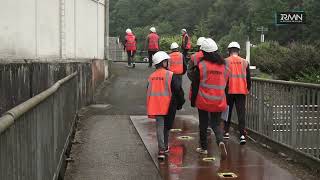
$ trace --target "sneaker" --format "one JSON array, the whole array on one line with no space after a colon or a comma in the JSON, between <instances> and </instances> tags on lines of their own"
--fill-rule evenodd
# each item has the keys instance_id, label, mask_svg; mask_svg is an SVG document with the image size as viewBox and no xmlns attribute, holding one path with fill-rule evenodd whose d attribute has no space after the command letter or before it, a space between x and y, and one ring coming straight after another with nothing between
<instances>
[{"instance_id":1,"label":"sneaker","mask_svg":"<svg viewBox=\"0 0 320 180\"><path fill-rule=\"evenodd\" d=\"M210 136L212 132L211 128L207 128L207 135Z\"/></svg>"},{"instance_id":2,"label":"sneaker","mask_svg":"<svg viewBox=\"0 0 320 180\"><path fill-rule=\"evenodd\" d=\"M226 148L224 142L220 142L219 145L221 157L222 160L225 160L227 157L227 153Z\"/></svg>"},{"instance_id":3,"label":"sneaker","mask_svg":"<svg viewBox=\"0 0 320 180\"><path fill-rule=\"evenodd\" d=\"M199 147L199 148L196 149L196 153L197 152L201 154L207 155L208 153L208 151L203 149Z\"/></svg>"},{"instance_id":4,"label":"sneaker","mask_svg":"<svg viewBox=\"0 0 320 180\"><path fill-rule=\"evenodd\" d=\"M163 152L166 153L166 154L170 152L169 147L169 145L165 151Z\"/></svg>"},{"instance_id":5,"label":"sneaker","mask_svg":"<svg viewBox=\"0 0 320 180\"><path fill-rule=\"evenodd\" d=\"M158 159L161 160L165 160L165 155L164 151L160 151L158 154Z\"/></svg>"},{"instance_id":6,"label":"sneaker","mask_svg":"<svg viewBox=\"0 0 320 180\"><path fill-rule=\"evenodd\" d=\"M246 144L246 139L244 135L243 134L240 138L240 144L242 145Z\"/></svg>"},{"instance_id":7,"label":"sneaker","mask_svg":"<svg viewBox=\"0 0 320 180\"><path fill-rule=\"evenodd\" d=\"M127 67L130 67L128 68L133 67L131 65L127 65Z\"/></svg>"},{"instance_id":8,"label":"sneaker","mask_svg":"<svg viewBox=\"0 0 320 180\"><path fill-rule=\"evenodd\" d=\"M229 139L230 137L228 136L230 136L228 132L226 132L225 134L224 132L224 137L222 138L226 139Z\"/></svg>"}]
</instances>

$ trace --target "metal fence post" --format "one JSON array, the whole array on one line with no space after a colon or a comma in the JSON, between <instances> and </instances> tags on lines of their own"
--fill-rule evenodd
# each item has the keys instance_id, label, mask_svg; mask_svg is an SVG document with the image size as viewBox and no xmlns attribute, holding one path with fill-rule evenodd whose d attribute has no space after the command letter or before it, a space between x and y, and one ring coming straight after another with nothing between
<instances>
[{"instance_id":1,"label":"metal fence post","mask_svg":"<svg viewBox=\"0 0 320 180\"><path fill-rule=\"evenodd\" d=\"M264 89L262 85L261 84L260 86L258 82L256 82L259 86L258 87L258 94L257 92L258 96L259 104L258 110L259 108L258 112L259 116L258 114L259 124L258 122L259 132L263 133L261 134L266 134L263 132L264 116Z\"/></svg>"},{"instance_id":2,"label":"metal fence post","mask_svg":"<svg viewBox=\"0 0 320 180\"><path fill-rule=\"evenodd\" d=\"M291 124L291 146L295 148L298 146L296 146L297 138L297 108L298 110L297 105L297 96L298 98L297 93L298 93L297 88L293 88L292 93L292 103L293 101L292 105L291 118L292 119Z\"/></svg>"}]
</instances>

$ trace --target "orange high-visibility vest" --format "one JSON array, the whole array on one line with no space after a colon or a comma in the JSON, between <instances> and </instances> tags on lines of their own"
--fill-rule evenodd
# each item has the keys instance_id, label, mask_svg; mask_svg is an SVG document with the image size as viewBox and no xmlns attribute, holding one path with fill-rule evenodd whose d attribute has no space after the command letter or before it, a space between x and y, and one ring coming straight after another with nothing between
<instances>
[{"instance_id":1,"label":"orange high-visibility vest","mask_svg":"<svg viewBox=\"0 0 320 180\"><path fill-rule=\"evenodd\" d=\"M186 32L184 35L183 33L182 42L182 47L183 49L187 49L187 50L191 49L191 42L190 38ZM185 43L185 38L188 37L188 41L186 47L184 47Z\"/></svg>"},{"instance_id":2,"label":"orange high-visibility vest","mask_svg":"<svg viewBox=\"0 0 320 180\"><path fill-rule=\"evenodd\" d=\"M202 51L199 51L197 52L192 55L191 56L191 61L193 62L194 66L197 66L198 65L200 61L203 57L204 56Z\"/></svg>"},{"instance_id":3,"label":"orange high-visibility vest","mask_svg":"<svg viewBox=\"0 0 320 180\"><path fill-rule=\"evenodd\" d=\"M169 110L170 103L172 94L171 91L171 84L173 73L163 68L159 69L158 69L149 76L148 80L147 101L147 114L150 118L154 118L155 115L167 115Z\"/></svg>"},{"instance_id":4,"label":"orange high-visibility vest","mask_svg":"<svg viewBox=\"0 0 320 180\"><path fill-rule=\"evenodd\" d=\"M125 36L126 41L126 45L125 43L126 49L128 51L135 51L136 49L136 37L131 33L127 33L126 38Z\"/></svg>"},{"instance_id":5,"label":"orange high-visibility vest","mask_svg":"<svg viewBox=\"0 0 320 180\"><path fill-rule=\"evenodd\" d=\"M183 73L183 54L179 52L173 52L170 54L169 65L169 70L175 74L178 74L179 75Z\"/></svg>"},{"instance_id":6,"label":"orange high-visibility vest","mask_svg":"<svg viewBox=\"0 0 320 180\"><path fill-rule=\"evenodd\" d=\"M221 112L226 110L227 106L226 98L225 93L225 89L228 77L228 72L225 65L220 65L213 63L204 60L199 63L200 77L200 81L198 94L196 100L196 107L199 109L204 110L210 112Z\"/></svg>"},{"instance_id":7,"label":"orange high-visibility vest","mask_svg":"<svg viewBox=\"0 0 320 180\"><path fill-rule=\"evenodd\" d=\"M158 51L159 49L159 43L158 45L159 39L160 37L155 33L150 33L148 36L148 50L154 51Z\"/></svg>"},{"instance_id":8,"label":"orange high-visibility vest","mask_svg":"<svg viewBox=\"0 0 320 180\"><path fill-rule=\"evenodd\" d=\"M233 55L226 59L227 65L230 70L230 74L228 86L228 93L231 94L248 94L247 83L247 70L248 65L247 61L239 56Z\"/></svg>"}]
</instances>

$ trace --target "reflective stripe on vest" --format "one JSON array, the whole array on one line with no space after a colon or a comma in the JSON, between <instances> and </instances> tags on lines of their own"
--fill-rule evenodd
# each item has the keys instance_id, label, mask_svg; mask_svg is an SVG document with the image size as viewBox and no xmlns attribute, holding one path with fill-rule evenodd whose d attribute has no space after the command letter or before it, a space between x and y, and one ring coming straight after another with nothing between
<instances>
[{"instance_id":1,"label":"reflective stripe on vest","mask_svg":"<svg viewBox=\"0 0 320 180\"><path fill-rule=\"evenodd\" d=\"M128 33L126 37L126 42L125 47L126 45L126 50L136 50L136 42L135 37L132 33Z\"/></svg>"},{"instance_id":2,"label":"reflective stripe on vest","mask_svg":"<svg viewBox=\"0 0 320 180\"><path fill-rule=\"evenodd\" d=\"M220 65L209 62L205 60L201 60L199 64L200 76L200 82L198 94L196 100L196 107L199 109L204 110L210 112L221 112L226 110L227 106L225 93L226 79L225 80L226 74L225 76L226 66L224 65Z\"/></svg>"},{"instance_id":3,"label":"reflective stripe on vest","mask_svg":"<svg viewBox=\"0 0 320 180\"><path fill-rule=\"evenodd\" d=\"M163 69L159 69L152 73L148 79L147 101L147 113L150 118L155 116L158 115L167 115L169 111L169 108L171 100L172 93L171 92L171 85L173 73L167 70Z\"/></svg>"},{"instance_id":4,"label":"reflective stripe on vest","mask_svg":"<svg viewBox=\"0 0 320 180\"><path fill-rule=\"evenodd\" d=\"M201 59L202 57L203 59L203 55L202 51L199 51L197 52L191 56L193 64L195 65L193 66L197 66Z\"/></svg>"},{"instance_id":5,"label":"reflective stripe on vest","mask_svg":"<svg viewBox=\"0 0 320 180\"><path fill-rule=\"evenodd\" d=\"M165 83L165 88L163 92L150 92L152 91L148 88L148 96L170 96L171 94L170 89L169 91L168 83ZM169 78L170 73L168 70L165 75L165 80L163 81L167 82ZM148 79L148 87L150 87L152 86L152 84Z\"/></svg>"},{"instance_id":6,"label":"reflective stripe on vest","mask_svg":"<svg viewBox=\"0 0 320 180\"><path fill-rule=\"evenodd\" d=\"M231 56L227 58L227 64L229 67L230 71L229 82L228 87L229 85L228 92L230 94L246 94L248 93L247 86L247 73L246 71L248 64L245 60L238 56Z\"/></svg>"},{"instance_id":7,"label":"reflective stripe on vest","mask_svg":"<svg viewBox=\"0 0 320 180\"><path fill-rule=\"evenodd\" d=\"M182 74L183 72L183 54L179 52L174 52L170 54L169 65L169 70L173 72L175 74Z\"/></svg>"},{"instance_id":8,"label":"reflective stripe on vest","mask_svg":"<svg viewBox=\"0 0 320 180\"><path fill-rule=\"evenodd\" d=\"M153 33L151 33L150 35L149 33L148 40L148 49L151 50L159 50L159 44L158 46L159 36L157 34Z\"/></svg>"},{"instance_id":9,"label":"reflective stripe on vest","mask_svg":"<svg viewBox=\"0 0 320 180\"><path fill-rule=\"evenodd\" d=\"M202 65L203 69L203 78L199 85L201 87L213 90L224 90L226 86L225 84L223 85L216 85L208 84L206 83L207 79L207 67L205 61L201 61L203 62L198 63ZM213 100L220 100L224 99L225 96L214 96L206 94L205 94L199 90L199 95L200 95L208 99ZM226 69L224 73L225 80L226 82Z\"/></svg>"}]
</instances>

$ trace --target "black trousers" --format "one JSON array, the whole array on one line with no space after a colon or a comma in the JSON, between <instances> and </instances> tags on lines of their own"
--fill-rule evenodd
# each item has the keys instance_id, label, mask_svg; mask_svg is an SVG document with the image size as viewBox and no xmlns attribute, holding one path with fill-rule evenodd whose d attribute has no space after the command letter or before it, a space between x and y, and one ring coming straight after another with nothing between
<instances>
[{"instance_id":1,"label":"black trousers","mask_svg":"<svg viewBox=\"0 0 320 180\"><path fill-rule=\"evenodd\" d=\"M186 49L185 50L184 48L182 53L185 61L188 63L187 60L188 62L187 58L188 52L190 50Z\"/></svg>"},{"instance_id":2,"label":"black trousers","mask_svg":"<svg viewBox=\"0 0 320 180\"><path fill-rule=\"evenodd\" d=\"M148 51L148 53L149 59L148 57L149 61L149 67L153 66L152 65L152 56L158 51Z\"/></svg>"},{"instance_id":3,"label":"black trousers","mask_svg":"<svg viewBox=\"0 0 320 180\"><path fill-rule=\"evenodd\" d=\"M208 145L207 138L207 134L208 122L210 122L210 125L215 134L216 139L216 143L219 144L221 142L223 142L223 130L221 126L220 125L222 120L221 117L221 112L209 112L202 110L198 109L199 117L199 125L200 145L202 149L207 150Z\"/></svg>"},{"instance_id":4,"label":"black trousers","mask_svg":"<svg viewBox=\"0 0 320 180\"><path fill-rule=\"evenodd\" d=\"M229 132L230 125L231 121L232 112L234 104L236 105L236 108L238 120L238 124L240 135L246 135L245 126L245 116L246 110L245 106L246 102L246 95L242 94L227 94L227 103L229 106L229 114L227 122L225 122L225 126L224 128L225 132Z\"/></svg>"},{"instance_id":5,"label":"black trousers","mask_svg":"<svg viewBox=\"0 0 320 180\"><path fill-rule=\"evenodd\" d=\"M132 51L134 50L130 51L127 51L128 63L128 65L131 65L131 63L134 63L134 56L136 52L137 51Z\"/></svg>"}]
</instances>

